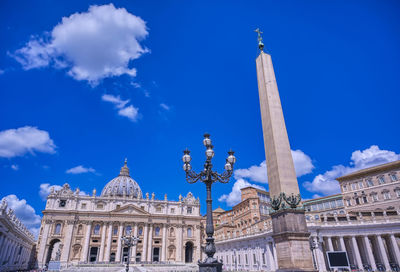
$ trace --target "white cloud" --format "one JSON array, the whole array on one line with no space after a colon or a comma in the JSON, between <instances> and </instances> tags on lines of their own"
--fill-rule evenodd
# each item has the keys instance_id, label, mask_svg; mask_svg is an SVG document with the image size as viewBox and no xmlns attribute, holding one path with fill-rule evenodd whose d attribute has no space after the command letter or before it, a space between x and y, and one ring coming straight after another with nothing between
<instances>
[{"instance_id":1,"label":"white cloud","mask_svg":"<svg viewBox=\"0 0 400 272\"><path fill-rule=\"evenodd\" d=\"M135 88L141 88L141 84L140 84L136 82L131 82L131 85Z\"/></svg>"},{"instance_id":2,"label":"white cloud","mask_svg":"<svg viewBox=\"0 0 400 272\"><path fill-rule=\"evenodd\" d=\"M238 169L234 171L234 175L235 179L247 178L253 181L261 183L267 183L268 178L267 177L267 172L266 161L264 161L259 165L254 165L246 169Z\"/></svg>"},{"instance_id":3,"label":"white cloud","mask_svg":"<svg viewBox=\"0 0 400 272\"><path fill-rule=\"evenodd\" d=\"M243 178L247 178L255 182L264 183L268 183L267 170L266 161L262 161L259 166L255 165L250 167L246 169L238 169L234 171L234 177L237 179ZM291 150L292 155L296 173L297 177L303 176L303 175L311 173L314 168L311 158L302 151L300 150Z\"/></svg>"},{"instance_id":4,"label":"white cloud","mask_svg":"<svg viewBox=\"0 0 400 272\"><path fill-rule=\"evenodd\" d=\"M161 103L160 106L162 108L167 111L171 110L170 109L170 106L166 105L165 103Z\"/></svg>"},{"instance_id":5,"label":"white cloud","mask_svg":"<svg viewBox=\"0 0 400 272\"><path fill-rule=\"evenodd\" d=\"M108 94L104 94L103 96L102 94L102 100L114 104L115 106L118 110L118 114L121 116L129 118L130 120L134 122L138 120L139 116L139 109L133 106L134 105L125 106L130 102L129 98L128 100L123 100L119 97L121 96L116 96Z\"/></svg>"},{"instance_id":6,"label":"white cloud","mask_svg":"<svg viewBox=\"0 0 400 272\"><path fill-rule=\"evenodd\" d=\"M37 128L29 126L19 128L15 129L11 129L0 131L0 157L10 158L23 155L27 153L33 154L36 152L51 153L49 154L55 153L55 149L56 147L53 141L50 137L48 132Z\"/></svg>"},{"instance_id":7,"label":"white cloud","mask_svg":"<svg viewBox=\"0 0 400 272\"><path fill-rule=\"evenodd\" d=\"M96 172L95 169L94 169L90 167L87 168L81 165L74 167L67 170L66 169L66 173L73 174L90 173L94 173Z\"/></svg>"},{"instance_id":8,"label":"white cloud","mask_svg":"<svg viewBox=\"0 0 400 272\"><path fill-rule=\"evenodd\" d=\"M118 113L120 116L124 116L128 118L132 121L134 122L137 121L138 117L139 117L138 112L138 108L133 107L135 106L130 105L130 106L123 108L118 111Z\"/></svg>"},{"instance_id":9,"label":"white cloud","mask_svg":"<svg viewBox=\"0 0 400 272\"><path fill-rule=\"evenodd\" d=\"M37 215L33 207L28 204L27 203L25 199L20 200L16 195L11 194L4 197L6 200L9 208L10 208L15 211L14 212L17 218L33 233L35 237L37 237L40 226L41 220L41 216Z\"/></svg>"},{"instance_id":10,"label":"white cloud","mask_svg":"<svg viewBox=\"0 0 400 272\"><path fill-rule=\"evenodd\" d=\"M16 164L12 164L11 166L11 170L12 169L16 171L19 170L19 166Z\"/></svg>"},{"instance_id":11,"label":"white cloud","mask_svg":"<svg viewBox=\"0 0 400 272\"><path fill-rule=\"evenodd\" d=\"M357 150L352 153L351 160L349 166L339 165L333 166L331 170L327 171L323 174L320 174L315 177L312 182L304 182L303 185L307 190L314 193L318 193L324 195L339 193L340 191L339 183L335 180L336 178L350 173L358 170L374 166L385 163L391 162L400 159L400 154L396 154L395 152L386 150L381 150L377 145L373 145L365 150Z\"/></svg>"},{"instance_id":12,"label":"white cloud","mask_svg":"<svg viewBox=\"0 0 400 272\"><path fill-rule=\"evenodd\" d=\"M228 206L233 206L240 202L241 200L241 189L249 186L260 189L265 190L263 187L258 185L252 184L243 179L239 179L237 180L236 180L232 188L232 191L228 194L223 194L218 200L221 202L226 202Z\"/></svg>"},{"instance_id":13,"label":"white cloud","mask_svg":"<svg viewBox=\"0 0 400 272\"><path fill-rule=\"evenodd\" d=\"M40 188L39 195L41 198L41 199L45 201L47 197L50 193L53 188L55 192L59 190L62 189L62 186L58 185L51 185L48 183L43 183L45 184L40 184Z\"/></svg>"},{"instance_id":14,"label":"white cloud","mask_svg":"<svg viewBox=\"0 0 400 272\"><path fill-rule=\"evenodd\" d=\"M63 17L61 22L53 28L47 37L31 37L30 41L22 48L18 50L12 55L26 70L36 68L51 66L58 69L66 68L68 74L75 79L87 81L94 86L103 78L123 75L136 76L136 69L131 66L131 62L150 50L141 46L139 42L147 37L148 33L145 22L140 18L130 13L124 8L117 8L112 4L98 6L92 5L87 12L75 13L67 17Z\"/></svg>"},{"instance_id":15,"label":"white cloud","mask_svg":"<svg viewBox=\"0 0 400 272\"><path fill-rule=\"evenodd\" d=\"M244 179L248 179L255 182L267 184L268 182L266 161L262 161L259 165L254 165L246 169L238 169L234 171L234 178L237 180L234 184L230 193L222 195L218 200L221 202L225 201L227 205L232 206L240 202L241 198L241 194L240 189L249 186L265 189L260 186L251 184ZM314 166L310 157L300 150L293 150L291 151L297 176L299 177L312 172Z\"/></svg>"},{"instance_id":16,"label":"white cloud","mask_svg":"<svg viewBox=\"0 0 400 272\"><path fill-rule=\"evenodd\" d=\"M121 96L115 96L107 94L103 94L105 95L102 95L102 100L104 101L113 103L116 107L120 109L125 107L125 105L130 101L128 100L123 100L119 97Z\"/></svg>"}]
</instances>

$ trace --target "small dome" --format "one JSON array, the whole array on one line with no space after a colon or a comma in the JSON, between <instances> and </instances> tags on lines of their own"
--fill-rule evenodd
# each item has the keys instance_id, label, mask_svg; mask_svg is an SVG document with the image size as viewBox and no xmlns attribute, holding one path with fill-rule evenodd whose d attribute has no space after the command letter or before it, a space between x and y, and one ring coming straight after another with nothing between
<instances>
[{"instance_id":1,"label":"small dome","mask_svg":"<svg viewBox=\"0 0 400 272\"><path fill-rule=\"evenodd\" d=\"M130 177L129 173L129 169L127 166L127 160L125 159L124 167L121 168L119 176L113 179L109 182L107 184L103 189L100 196L125 196L130 197L137 198L142 196L142 192L137 182Z\"/></svg>"}]
</instances>

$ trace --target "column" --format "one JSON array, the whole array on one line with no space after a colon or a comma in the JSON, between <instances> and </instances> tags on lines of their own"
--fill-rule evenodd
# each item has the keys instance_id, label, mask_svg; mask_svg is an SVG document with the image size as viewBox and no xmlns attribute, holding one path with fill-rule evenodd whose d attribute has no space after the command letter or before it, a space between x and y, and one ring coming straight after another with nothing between
<instances>
[{"instance_id":1,"label":"column","mask_svg":"<svg viewBox=\"0 0 400 272\"><path fill-rule=\"evenodd\" d=\"M62 262L68 262L71 244L73 233L74 221L72 221L68 220L64 238L64 243L60 260Z\"/></svg>"},{"instance_id":2,"label":"column","mask_svg":"<svg viewBox=\"0 0 400 272\"><path fill-rule=\"evenodd\" d=\"M327 266L326 266L322 243L323 239L322 237L316 237L316 245L317 247L316 252L318 263L318 267L319 271L325 271Z\"/></svg>"},{"instance_id":3,"label":"column","mask_svg":"<svg viewBox=\"0 0 400 272\"><path fill-rule=\"evenodd\" d=\"M104 255L105 242L106 230L106 225L103 221L102 227L101 238L100 250L99 257L99 261L102 262L104 258L103 259Z\"/></svg>"},{"instance_id":4,"label":"column","mask_svg":"<svg viewBox=\"0 0 400 272\"><path fill-rule=\"evenodd\" d=\"M266 246L267 254L268 267L270 271L275 271L276 269L274 258L274 257L271 250L272 244L272 243L267 242Z\"/></svg>"},{"instance_id":5,"label":"column","mask_svg":"<svg viewBox=\"0 0 400 272\"><path fill-rule=\"evenodd\" d=\"M38 258L37 256L39 268L42 268L45 264L46 258L45 253L47 242L48 237L50 229L50 224L53 222L51 221L47 220L43 221L45 222L40 240L40 247L38 251Z\"/></svg>"},{"instance_id":6,"label":"column","mask_svg":"<svg viewBox=\"0 0 400 272\"><path fill-rule=\"evenodd\" d=\"M84 245L82 250L81 261L86 262L88 261L88 256L89 244L90 240L91 232L92 223L90 222L86 222L86 231L85 236Z\"/></svg>"},{"instance_id":7,"label":"column","mask_svg":"<svg viewBox=\"0 0 400 272\"><path fill-rule=\"evenodd\" d=\"M5 260L5 256L8 248L9 242L8 236L7 238L5 235L4 241L2 247L3 250L0 253L0 265L1 263L2 265Z\"/></svg>"},{"instance_id":8,"label":"column","mask_svg":"<svg viewBox=\"0 0 400 272\"><path fill-rule=\"evenodd\" d=\"M334 251L332 242L332 238L331 237L327 237L328 251Z\"/></svg>"},{"instance_id":9,"label":"column","mask_svg":"<svg viewBox=\"0 0 400 272\"><path fill-rule=\"evenodd\" d=\"M272 245L273 255L273 256L275 267L276 270L278 267L278 261L276 249L275 242L274 242L270 245Z\"/></svg>"},{"instance_id":10,"label":"column","mask_svg":"<svg viewBox=\"0 0 400 272\"><path fill-rule=\"evenodd\" d=\"M167 248L166 250L167 240L167 224L163 224L162 244L161 257L161 261L164 262L166 261L166 252Z\"/></svg>"},{"instance_id":11,"label":"column","mask_svg":"<svg viewBox=\"0 0 400 272\"><path fill-rule=\"evenodd\" d=\"M341 251L345 251L347 252L345 244L344 239L341 235L339 238L340 249Z\"/></svg>"},{"instance_id":12,"label":"column","mask_svg":"<svg viewBox=\"0 0 400 272\"><path fill-rule=\"evenodd\" d=\"M376 264L375 261L372 250L370 242L368 236L364 236L363 238L369 263L370 264L373 271L377 270Z\"/></svg>"},{"instance_id":13,"label":"column","mask_svg":"<svg viewBox=\"0 0 400 272\"><path fill-rule=\"evenodd\" d=\"M108 229L107 230L107 242L105 254L103 261L108 262L110 262L111 245L112 241L112 234L113 224L109 222L107 225Z\"/></svg>"},{"instance_id":14,"label":"column","mask_svg":"<svg viewBox=\"0 0 400 272\"><path fill-rule=\"evenodd\" d=\"M148 224L145 224L143 238L143 243L142 254L141 261L144 262L146 261L147 252L148 236Z\"/></svg>"},{"instance_id":15,"label":"column","mask_svg":"<svg viewBox=\"0 0 400 272\"><path fill-rule=\"evenodd\" d=\"M385 266L385 270L387 271L391 270L391 269L385 247L383 243L381 235L377 235L376 238L377 236L378 245L380 253L381 258Z\"/></svg>"},{"instance_id":16,"label":"column","mask_svg":"<svg viewBox=\"0 0 400 272\"><path fill-rule=\"evenodd\" d=\"M137 245L134 245L131 250L131 260L134 264L136 261ZM136 237L137 237L138 230L138 226L136 223L134 226L134 231L133 236Z\"/></svg>"},{"instance_id":17,"label":"column","mask_svg":"<svg viewBox=\"0 0 400 272\"><path fill-rule=\"evenodd\" d=\"M150 228L148 234L148 238L147 255L147 260L148 262L152 262L152 240L153 228L153 224L150 224Z\"/></svg>"},{"instance_id":18,"label":"column","mask_svg":"<svg viewBox=\"0 0 400 272\"><path fill-rule=\"evenodd\" d=\"M395 258L396 261L399 266L400 266L400 253L399 249L396 239L397 238L393 235L395 234L390 234L390 239L391 245Z\"/></svg>"},{"instance_id":19,"label":"column","mask_svg":"<svg viewBox=\"0 0 400 272\"><path fill-rule=\"evenodd\" d=\"M9 265L14 265L14 260L16 256L15 253L17 247L17 243L15 240L12 245L10 253L8 259L9 261Z\"/></svg>"},{"instance_id":20,"label":"column","mask_svg":"<svg viewBox=\"0 0 400 272\"><path fill-rule=\"evenodd\" d=\"M182 225L178 225L177 227L177 231L176 233L177 237L176 252L176 262L182 262L182 255L183 241L182 237L183 233L182 228L183 227Z\"/></svg>"},{"instance_id":21,"label":"column","mask_svg":"<svg viewBox=\"0 0 400 272\"><path fill-rule=\"evenodd\" d=\"M120 223L118 231L117 249L116 256L116 261L117 263L121 262L121 240L123 232L123 225L124 224Z\"/></svg>"},{"instance_id":22,"label":"column","mask_svg":"<svg viewBox=\"0 0 400 272\"><path fill-rule=\"evenodd\" d=\"M357 265L359 269L363 269L362 261L361 258L359 250L357 243L356 237L354 236L351 237L353 250L355 256Z\"/></svg>"}]
</instances>

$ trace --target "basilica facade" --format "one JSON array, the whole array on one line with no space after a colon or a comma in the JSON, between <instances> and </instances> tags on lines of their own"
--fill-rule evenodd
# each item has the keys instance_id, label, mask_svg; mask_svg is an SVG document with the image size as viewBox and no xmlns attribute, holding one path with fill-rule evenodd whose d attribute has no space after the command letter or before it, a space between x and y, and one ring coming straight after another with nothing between
<instances>
[{"instance_id":1,"label":"basilica facade","mask_svg":"<svg viewBox=\"0 0 400 272\"><path fill-rule=\"evenodd\" d=\"M77 188L74 192L67 183L60 190L51 192L47 199L46 207L44 211L37 246L38 250L37 259L40 268L47 266L50 261L60 261L62 266L76 265L82 263L119 263L128 260L134 263L194 263L201 258L200 242L201 238L201 220L199 199L194 197L190 192L184 197L180 195L178 201L168 200L166 195L160 200L155 198L154 194L147 193L143 195L140 186L130 176L126 161L117 177L107 183L99 197L94 189L92 195L83 195ZM124 245L121 238L126 235L132 235L140 237L137 245L132 247L130 251Z\"/></svg>"}]
</instances>

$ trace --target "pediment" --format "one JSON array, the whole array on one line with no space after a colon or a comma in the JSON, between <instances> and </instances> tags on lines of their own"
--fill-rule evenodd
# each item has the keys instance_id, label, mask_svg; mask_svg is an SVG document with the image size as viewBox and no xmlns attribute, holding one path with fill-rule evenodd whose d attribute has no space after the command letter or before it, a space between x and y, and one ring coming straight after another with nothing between
<instances>
[{"instance_id":1,"label":"pediment","mask_svg":"<svg viewBox=\"0 0 400 272\"><path fill-rule=\"evenodd\" d=\"M115 209L111 211L111 213L126 214L133 214L143 215L147 215L151 214L138 207L134 205L130 204L129 205L123 206Z\"/></svg>"}]
</instances>

